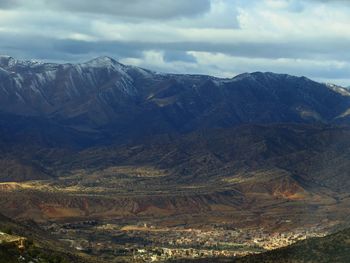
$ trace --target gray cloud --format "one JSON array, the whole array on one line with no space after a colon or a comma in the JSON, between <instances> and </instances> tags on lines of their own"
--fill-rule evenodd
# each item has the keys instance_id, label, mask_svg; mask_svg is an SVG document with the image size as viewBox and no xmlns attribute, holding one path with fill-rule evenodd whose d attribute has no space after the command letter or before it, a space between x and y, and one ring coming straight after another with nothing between
<instances>
[{"instance_id":1,"label":"gray cloud","mask_svg":"<svg viewBox=\"0 0 350 263\"><path fill-rule=\"evenodd\" d=\"M164 52L164 59L169 62L174 61L179 61L194 62L194 58L186 52L190 51L217 53L221 53L233 56L252 58L279 59L282 58L299 59L338 60L342 61L346 60L350 60L350 39L321 39L299 40L292 40L288 42L259 42L213 43L204 41L188 42L182 40L178 41L174 40L165 43L144 41L140 40L136 41L116 41L100 40L94 41L67 39L59 39L49 36L45 37L39 35L8 33L1 32L0 35L1 40L0 47L0 51L6 52L6 50L20 50L28 52L28 54L33 53L37 56L41 53L46 53L39 58L55 59L51 54L62 53L66 57L80 55L91 56L91 54L109 54L118 58L131 57L140 57L143 51L154 50Z\"/></svg>"},{"instance_id":2,"label":"gray cloud","mask_svg":"<svg viewBox=\"0 0 350 263\"><path fill-rule=\"evenodd\" d=\"M193 55L189 54L184 51L165 51L164 54L164 60L167 62L174 62L178 61L191 63L195 63L197 62L195 57Z\"/></svg>"},{"instance_id":3,"label":"gray cloud","mask_svg":"<svg viewBox=\"0 0 350 263\"><path fill-rule=\"evenodd\" d=\"M345 79L350 79L350 34L347 35L347 11L348 5L337 5L329 4L329 9L338 15L330 18L328 12L324 12L326 17L312 12L310 8L328 2L344 3L347 1L308 0L280 0L288 5L272 5L260 0L247 1L243 0L149 0L146 5L144 0L93 0L63 0L59 1L49 0L0 0L0 8L4 16L0 17L0 53L11 55L20 58L64 62L81 62L96 56L107 55L128 63L132 63L160 71L166 71L228 75L245 71L272 71L311 76L317 78L326 78L330 80ZM205 59L201 59L193 52L209 54ZM216 55L222 55L228 62L214 59ZM308 62L304 66L300 60ZM333 19L336 26L332 27ZM326 9L321 8L318 12Z\"/></svg>"},{"instance_id":4,"label":"gray cloud","mask_svg":"<svg viewBox=\"0 0 350 263\"><path fill-rule=\"evenodd\" d=\"M180 61L192 63L196 62L195 58L186 52L190 51L214 53L223 53L231 56L251 58L274 59L286 58L289 59L313 59L317 58L322 60L350 60L350 40L327 40L315 42L313 41L293 41L281 43L232 43L228 44L220 43L192 42L171 42L167 43L132 41L87 41L67 39L58 39L50 37L44 37L28 35L21 35L5 33L0 33L0 38L2 39L1 48L4 52L14 52L18 50L27 50L28 54L35 54L36 58L59 59L66 59L72 61L78 56L89 58L95 54L108 54L118 59L127 57L138 58L142 57L143 51L154 50L164 53L164 61L169 62ZM25 49L23 47L23 43L26 43Z\"/></svg>"},{"instance_id":5,"label":"gray cloud","mask_svg":"<svg viewBox=\"0 0 350 263\"><path fill-rule=\"evenodd\" d=\"M78 11L93 13L102 13L123 16L155 18L160 18L162 19L176 17L191 16L203 13L209 11L210 7L210 0L190 0L192 1L184 0L148 0L146 4L144 0L104 0L96 1L74 0L75 1L67 0L61 0L59 1L53 0L49 1L50 5L56 6L65 10Z\"/></svg>"},{"instance_id":6,"label":"gray cloud","mask_svg":"<svg viewBox=\"0 0 350 263\"><path fill-rule=\"evenodd\" d=\"M1 0L0 3L0 9L7 9L12 8L18 5L19 5L19 1L17 0Z\"/></svg>"},{"instance_id":7,"label":"gray cloud","mask_svg":"<svg viewBox=\"0 0 350 263\"><path fill-rule=\"evenodd\" d=\"M24 0L0 0L0 8L9 8L37 6L38 8L65 11L78 13L105 14L124 17L156 19L168 19L178 17L192 17L209 11L211 4L210 0L175 0L146 0L100 0L98 1L94 0L90 1L84 0L34 0L30 1Z\"/></svg>"}]
</instances>

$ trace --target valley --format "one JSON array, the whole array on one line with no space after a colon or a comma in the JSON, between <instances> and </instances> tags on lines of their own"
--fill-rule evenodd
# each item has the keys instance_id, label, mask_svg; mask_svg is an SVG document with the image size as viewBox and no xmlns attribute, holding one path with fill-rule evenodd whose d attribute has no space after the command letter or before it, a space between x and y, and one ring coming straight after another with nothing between
<instances>
[{"instance_id":1,"label":"valley","mask_svg":"<svg viewBox=\"0 0 350 263\"><path fill-rule=\"evenodd\" d=\"M34 236L34 249L43 248L42 240L47 240L50 249L57 252L62 260L77 255L76 262L163 262L175 260L243 258L288 246L305 239L324 237L349 226L350 188L350 131L348 115L350 107L350 92L345 88L315 82L304 77L259 72L242 74L230 80L198 75L162 74L132 66L127 66L107 57L102 57L80 64L62 64L27 62L6 57L1 60L0 93L0 213L20 224L33 223L40 236ZM25 231L21 227L16 234L25 238L32 235L31 226Z\"/></svg>"},{"instance_id":2,"label":"valley","mask_svg":"<svg viewBox=\"0 0 350 263\"><path fill-rule=\"evenodd\" d=\"M241 175L224 178L214 178L206 183L202 181L190 184L172 183L167 170L147 167L114 166L97 172L78 170L69 175L52 180L1 183L1 212L20 220L31 218L38 222L44 230L75 251L97 257L104 262L143 262L201 258L229 258L248 255L287 246L307 238L324 236L348 224L350 197L344 193L336 195L328 190L323 193L316 194L295 186L285 190L279 186L282 170L259 170L249 175ZM267 187L268 182L275 192L261 191L260 187ZM255 188L246 188L245 184L254 182Z\"/></svg>"}]
</instances>

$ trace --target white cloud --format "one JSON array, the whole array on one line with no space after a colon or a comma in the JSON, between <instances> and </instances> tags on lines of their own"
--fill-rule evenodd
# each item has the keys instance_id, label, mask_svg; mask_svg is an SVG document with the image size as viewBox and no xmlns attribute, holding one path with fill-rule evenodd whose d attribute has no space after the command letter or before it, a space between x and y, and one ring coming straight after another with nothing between
<instances>
[{"instance_id":1,"label":"white cloud","mask_svg":"<svg viewBox=\"0 0 350 263\"><path fill-rule=\"evenodd\" d=\"M16 56L30 57L51 60L70 61L86 59L103 54L116 57L124 62L135 64L161 71L166 71L198 73L222 76L230 76L246 71L275 71L308 76L318 79L325 79L343 84L350 75L350 16L350 6L346 1L268 0L213 0L207 1L197 0L189 1L151 0L147 2L139 0L121 1L103 0L99 1L85 0L70 1L32 0L0 1L0 31L1 35L0 52Z\"/></svg>"}]
</instances>

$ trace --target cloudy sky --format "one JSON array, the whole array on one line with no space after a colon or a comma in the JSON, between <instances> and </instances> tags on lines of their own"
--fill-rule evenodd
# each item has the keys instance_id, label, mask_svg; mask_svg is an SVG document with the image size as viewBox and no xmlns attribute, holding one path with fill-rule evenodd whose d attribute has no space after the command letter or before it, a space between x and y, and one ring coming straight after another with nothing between
<instances>
[{"instance_id":1,"label":"cloudy sky","mask_svg":"<svg viewBox=\"0 0 350 263\"><path fill-rule=\"evenodd\" d=\"M0 53L23 59L33 59L62 62L78 62L104 55L111 56L126 64L132 64L159 71L181 73L196 73L227 77L231 77L243 72L268 71L307 76L316 80L350 86L350 1L344 0L185 0L32 0L0 0Z\"/></svg>"}]
</instances>

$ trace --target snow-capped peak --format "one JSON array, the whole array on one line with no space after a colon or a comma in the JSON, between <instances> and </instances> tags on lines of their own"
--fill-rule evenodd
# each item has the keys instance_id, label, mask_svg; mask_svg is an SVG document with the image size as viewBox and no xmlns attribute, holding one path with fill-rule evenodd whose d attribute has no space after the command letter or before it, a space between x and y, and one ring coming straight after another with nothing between
<instances>
[{"instance_id":1,"label":"snow-capped peak","mask_svg":"<svg viewBox=\"0 0 350 263\"><path fill-rule=\"evenodd\" d=\"M32 59L30 60L19 60L14 58L10 56L4 55L0 55L0 66L6 68L11 68L15 66L30 67L32 67L37 66L45 64L44 63L40 61Z\"/></svg>"},{"instance_id":2,"label":"snow-capped peak","mask_svg":"<svg viewBox=\"0 0 350 263\"><path fill-rule=\"evenodd\" d=\"M348 89L341 87L331 83L326 83L325 85L332 90L344 96L350 96L350 93Z\"/></svg>"},{"instance_id":3,"label":"snow-capped peak","mask_svg":"<svg viewBox=\"0 0 350 263\"><path fill-rule=\"evenodd\" d=\"M10 67L17 63L17 59L16 61L13 57L5 55L0 55L0 66L3 67Z\"/></svg>"},{"instance_id":4,"label":"snow-capped peak","mask_svg":"<svg viewBox=\"0 0 350 263\"><path fill-rule=\"evenodd\" d=\"M100 56L102 57L98 57L87 62L83 63L83 65L87 65L93 67L109 67L118 65L119 67L124 66L112 58L107 56Z\"/></svg>"}]
</instances>

